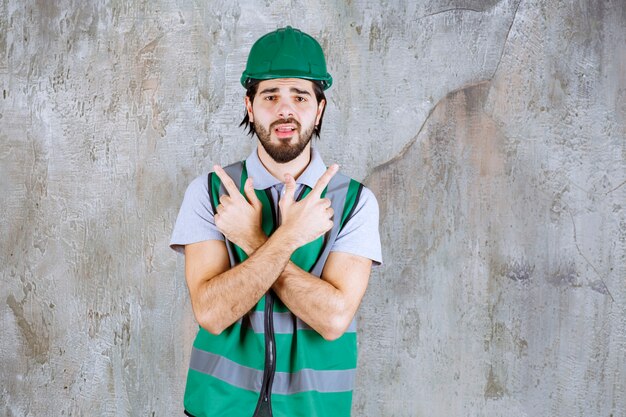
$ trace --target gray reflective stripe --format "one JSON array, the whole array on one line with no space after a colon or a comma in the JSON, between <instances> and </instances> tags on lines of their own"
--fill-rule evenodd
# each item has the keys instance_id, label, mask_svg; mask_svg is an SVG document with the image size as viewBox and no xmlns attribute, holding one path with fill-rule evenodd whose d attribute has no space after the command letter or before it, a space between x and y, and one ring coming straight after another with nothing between
<instances>
[{"instance_id":1,"label":"gray reflective stripe","mask_svg":"<svg viewBox=\"0 0 626 417\"><path fill-rule=\"evenodd\" d=\"M255 333L264 333L264 311L254 311L246 314L247 320L244 320L244 325L248 325L252 328ZM276 324L273 325L276 327Z\"/></svg>"},{"instance_id":2,"label":"gray reflective stripe","mask_svg":"<svg viewBox=\"0 0 626 417\"><path fill-rule=\"evenodd\" d=\"M329 392L337 392L352 391L354 384L356 369L342 370L332 370L322 371L310 369L304 369L294 373L276 372L273 380L272 391L273 394L291 394L308 391Z\"/></svg>"},{"instance_id":3,"label":"gray reflective stripe","mask_svg":"<svg viewBox=\"0 0 626 417\"><path fill-rule=\"evenodd\" d=\"M194 347L191 354L190 369L209 375L235 386L252 391L260 392L263 376L263 371L243 366L222 356L197 349Z\"/></svg>"},{"instance_id":4,"label":"gray reflective stripe","mask_svg":"<svg viewBox=\"0 0 626 417\"><path fill-rule=\"evenodd\" d=\"M297 330L313 330L310 326L289 312L273 312L273 318L274 332L277 334L291 334L294 330L294 320L295 320ZM264 311L253 311L247 314L248 320L243 320L243 325L251 327L255 333L264 333ZM356 322L354 318L345 333L356 333Z\"/></svg>"},{"instance_id":5,"label":"gray reflective stripe","mask_svg":"<svg viewBox=\"0 0 626 417\"><path fill-rule=\"evenodd\" d=\"M273 326L275 334L289 334L293 333L295 317L293 314L286 312L281 313L273 312ZM254 311L247 314L250 324L255 333L264 333L264 323L265 311ZM301 328L298 323L297 329Z\"/></svg>"},{"instance_id":6,"label":"gray reflective stripe","mask_svg":"<svg viewBox=\"0 0 626 417\"><path fill-rule=\"evenodd\" d=\"M334 210L333 227L326 236L325 240L325 244L321 254L311 270L311 274L321 277L322 271L330 252L339 232L341 220L346 199L347 192L350 182L350 178L343 174L337 173L330 181L327 187L326 198L330 198L332 203L331 206Z\"/></svg>"},{"instance_id":7,"label":"gray reflective stripe","mask_svg":"<svg viewBox=\"0 0 626 417\"><path fill-rule=\"evenodd\" d=\"M308 369L304 369L294 373L276 372L274 378L272 389L272 394L291 394L308 391L329 392L341 392L353 390L356 369L323 371ZM190 369L212 376L234 386L256 392L260 392L263 375L263 371L243 366L222 356L193 348L191 356Z\"/></svg>"}]
</instances>

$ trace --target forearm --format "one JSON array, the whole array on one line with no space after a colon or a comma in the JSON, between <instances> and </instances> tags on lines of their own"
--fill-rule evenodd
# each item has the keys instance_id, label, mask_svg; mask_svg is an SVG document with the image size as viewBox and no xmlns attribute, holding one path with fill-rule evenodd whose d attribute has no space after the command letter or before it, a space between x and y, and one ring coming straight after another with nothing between
<instances>
[{"instance_id":1,"label":"forearm","mask_svg":"<svg viewBox=\"0 0 626 417\"><path fill-rule=\"evenodd\" d=\"M203 282L197 290L196 297L192 299L194 311L201 326L213 334L218 334L237 320L250 310L273 284L287 264L290 256L293 251L292 246L285 236L280 233L276 233L270 238L243 262Z\"/></svg>"},{"instance_id":2,"label":"forearm","mask_svg":"<svg viewBox=\"0 0 626 417\"><path fill-rule=\"evenodd\" d=\"M290 261L279 269L280 274L271 287L281 300L294 314L327 339L334 339L340 336L350 324L353 314L349 309L341 291L328 282L303 270ZM254 256L256 248L262 248L266 238L261 237L257 240L246 242L242 248L249 256Z\"/></svg>"},{"instance_id":3,"label":"forearm","mask_svg":"<svg viewBox=\"0 0 626 417\"><path fill-rule=\"evenodd\" d=\"M332 340L341 336L349 326L353 318L367 284L371 262L367 259L365 270L361 271L363 267L357 263L351 263L342 262L339 267L335 262L329 269L335 274L339 274L344 277L350 277L352 272L358 271L356 276L365 276L364 285L356 285L349 296L331 283L305 271L290 261L283 267L279 276L271 287L281 300L295 315L328 340ZM268 238L263 235L249 241L242 248L249 254L253 254L256 249L261 247ZM361 281L355 278L355 282Z\"/></svg>"},{"instance_id":4,"label":"forearm","mask_svg":"<svg viewBox=\"0 0 626 417\"><path fill-rule=\"evenodd\" d=\"M348 304L342 292L330 283L311 274L296 266L293 262L289 262L277 280L273 283L272 288L285 305L297 316L326 339L332 340L341 336L351 323L354 313Z\"/></svg>"}]
</instances>

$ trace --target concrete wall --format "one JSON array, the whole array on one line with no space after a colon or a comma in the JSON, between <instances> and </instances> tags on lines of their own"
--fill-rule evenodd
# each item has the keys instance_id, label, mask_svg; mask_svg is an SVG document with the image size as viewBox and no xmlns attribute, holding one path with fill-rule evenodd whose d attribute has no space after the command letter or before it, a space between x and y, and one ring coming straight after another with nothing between
<instances>
[{"instance_id":1,"label":"concrete wall","mask_svg":"<svg viewBox=\"0 0 626 417\"><path fill-rule=\"evenodd\" d=\"M370 417L465 416L626 416L626 5L625 1L481 0L389 1L113 1L109 2L6 0L0 3L0 255L2 267L0 294L0 416L180 416L185 372L195 328L183 275L183 260L166 246L186 184L212 165L245 157L255 144L236 126L244 112L239 78L250 45L258 36L289 23L317 37L324 46L334 80L319 150L347 172L369 185L379 197L385 265L376 270L359 314L360 363L353 415Z\"/></svg>"}]
</instances>

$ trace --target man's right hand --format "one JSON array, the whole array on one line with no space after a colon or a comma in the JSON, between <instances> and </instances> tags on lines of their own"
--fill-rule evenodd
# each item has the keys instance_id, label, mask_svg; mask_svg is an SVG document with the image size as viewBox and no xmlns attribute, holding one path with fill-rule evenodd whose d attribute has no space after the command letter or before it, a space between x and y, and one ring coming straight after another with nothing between
<instances>
[{"instance_id":1,"label":"man's right hand","mask_svg":"<svg viewBox=\"0 0 626 417\"><path fill-rule=\"evenodd\" d=\"M285 174L285 191L279 202L282 222L278 230L285 234L287 241L294 245L294 250L316 239L332 228L333 224L333 211L330 200L326 198L321 198L321 194L338 170L338 165L332 164L319 179L308 195L300 201L295 201L296 182L290 174Z\"/></svg>"},{"instance_id":2,"label":"man's right hand","mask_svg":"<svg viewBox=\"0 0 626 417\"><path fill-rule=\"evenodd\" d=\"M244 186L245 198L240 192L236 185L221 166L215 165L214 168L215 173L220 179L228 194L225 194L220 197L220 203L217 207L214 216L215 224L218 229L226 238L240 247L249 255L266 241L267 238L262 229L262 203L258 200L253 187L252 177L247 179Z\"/></svg>"}]
</instances>

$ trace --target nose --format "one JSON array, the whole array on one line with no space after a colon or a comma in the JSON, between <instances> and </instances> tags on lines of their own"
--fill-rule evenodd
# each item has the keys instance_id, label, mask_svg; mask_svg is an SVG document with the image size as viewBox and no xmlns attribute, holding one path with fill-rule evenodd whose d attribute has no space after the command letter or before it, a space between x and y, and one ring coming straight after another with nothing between
<instances>
[{"instance_id":1,"label":"nose","mask_svg":"<svg viewBox=\"0 0 626 417\"><path fill-rule=\"evenodd\" d=\"M294 116L294 111L288 100L281 100L277 110L278 112L278 116L281 118L286 119L290 118Z\"/></svg>"}]
</instances>

